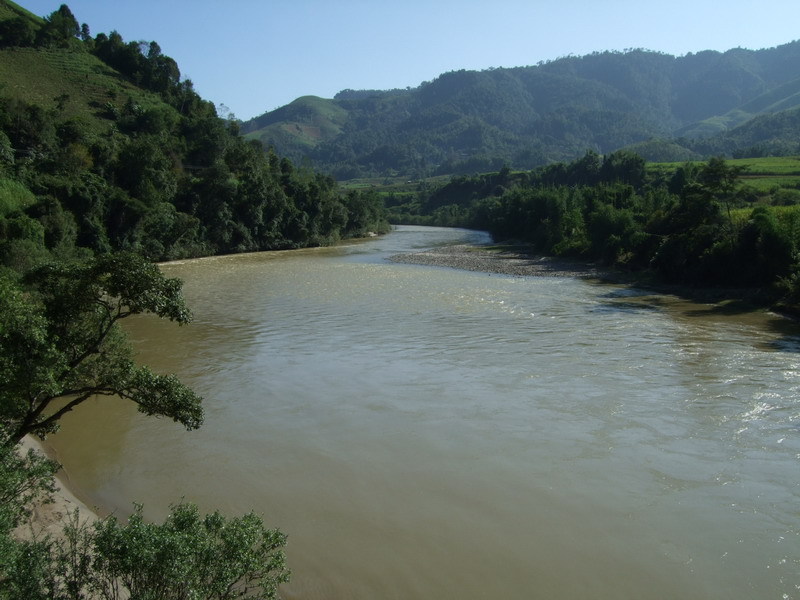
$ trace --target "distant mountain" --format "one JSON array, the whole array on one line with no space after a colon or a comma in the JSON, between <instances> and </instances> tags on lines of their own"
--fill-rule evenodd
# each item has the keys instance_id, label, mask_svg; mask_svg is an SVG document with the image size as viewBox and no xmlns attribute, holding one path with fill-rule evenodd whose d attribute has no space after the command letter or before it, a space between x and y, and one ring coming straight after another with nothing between
<instances>
[{"instance_id":1,"label":"distant mountain","mask_svg":"<svg viewBox=\"0 0 800 600\"><path fill-rule=\"evenodd\" d=\"M800 40L774 48L758 50L703 51L680 57L644 50L596 53L580 57L568 57L527 67L448 72L413 89L381 91L342 91L331 100L308 96L242 124L242 133L297 160L310 159L314 165L342 179L370 175L426 175L490 170L506 164L523 169L558 160L570 160L591 149L603 154L625 147L641 150L651 160L700 157L711 147L738 154L754 147L763 151L800 152L796 137L793 145L784 133L785 120L765 118L800 108ZM735 131L760 117L766 117L747 133Z\"/></svg>"}]
</instances>

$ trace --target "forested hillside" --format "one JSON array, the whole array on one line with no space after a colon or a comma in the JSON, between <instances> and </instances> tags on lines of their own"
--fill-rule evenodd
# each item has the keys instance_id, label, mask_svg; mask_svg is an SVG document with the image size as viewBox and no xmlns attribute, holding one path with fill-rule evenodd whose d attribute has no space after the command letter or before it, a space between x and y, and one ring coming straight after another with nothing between
<instances>
[{"instance_id":1,"label":"forested hillside","mask_svg":"<svg viewBox=\"0 0 800 600\"><path fill-rule=\"evenodd\" d=\"M88 24L81 25L66 5L42 20L8 0L0 0L0 263L21 270L53 254L63 257L130 249L154 261L224 253L320 245L386 228L381 202L374 194L355 192L343 195L331 177L303 168L239 135L238 123L218 118L214 105L198 96L173 59L163 54L157 42L126 41L116 32L91 34Z\"/></svg>"},{"instance_id":2,"label":"forested hillside","mask_svg":"<svg viewBox=\"0 0 800 600\"><path fill-rule=\"evenodd\" d=\"M528 168L556 161L576 159L589 149L602 154L631 146L651 160L680 160L724 153L730 155L794 153L800 151L800 142L785 130L788 121L795 130L800 116L800 41L760 50L703 51L680 57L638 49L624 52L600 52L580 57L571 56L533 66L446 73L413 89L382 91L342 91L332 99L306 97L243 124L242 132L298 160L308 156L313 164L341 179L366 176L459 174L495 170L506 164L514 168ZM760 115L759 126L740 130Z\"/></svg>"}]
</instances>

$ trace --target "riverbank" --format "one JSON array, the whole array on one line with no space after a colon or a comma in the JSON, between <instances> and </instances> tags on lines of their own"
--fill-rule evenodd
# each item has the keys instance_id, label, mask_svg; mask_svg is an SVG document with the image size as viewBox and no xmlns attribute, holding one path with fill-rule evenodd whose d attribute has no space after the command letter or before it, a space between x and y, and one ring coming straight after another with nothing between
<instances>
[{"instance_id":1,"label":"riverbank","mask_svg":"<svg viewBox=\"0 0 800 600\"><path fill-rule=\"evenodd\" d=\"M719 305L719 310L732 310L741 311L770 309L786 317L796 318L796 313L785 307L774 307L775 298L768 290L741 288L696 287L662 282L645 273L628 272L605 267L589 262L560 257L543 256L529 251L528 247L516 245L478 245L460 244L439 247L427 250L390 256L389 260L397 263L444 267L511 276L570 277L590 279L651 290L655 293L678 296L695 302Z\"/></svg>"},{"instance_id":2,"label":"riverbank","mask_svg":"<svg viewBox=\"0 0 800 600\"><path fill-rule=\"evenodd\" d=\"M54 537L60 536L64 525L78 508L81 523L86 523L91 526L102 517L99 510L91 508L77 496L66 472L62 467L56 475L56 490L50 502L36 504L32 509L31 523L17 528L16 534L23 539L31 539L35 536L50 535ZM20 444L21 451L25 453L32 449L55 460L54 451L36 438L27 435Z\"/></svg>"}]
</instances>

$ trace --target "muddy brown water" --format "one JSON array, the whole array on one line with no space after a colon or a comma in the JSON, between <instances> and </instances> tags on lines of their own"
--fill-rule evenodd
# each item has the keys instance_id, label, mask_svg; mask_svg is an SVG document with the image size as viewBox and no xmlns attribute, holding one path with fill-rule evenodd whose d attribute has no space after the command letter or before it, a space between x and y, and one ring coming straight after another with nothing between
<instances>
[{"instance_id":1,"label":"muddy brown water","mask_svg":"<svg viewBox=\"0 0 800 600\"><path fill-rule=\"evenodd\" d=\"M448 243L483 241L483 233L405 226L382 238L336 248L212 258L165 265L166 274L182 278L196 322L183 328L141 317L127 327L143 361L160 371L176 373L205 397L206 421L201 431L187 432L169 421L143 417L122 402L96 401L66 417L62 432L51 438L76 488L93 504L126 516L134 501L144 503L147 516L162 519L170 504L184 498L232 514L255 510L290 536L287 552L294 579L282 589L285 598L322 599L496 598L691 599L800 598L800 329L770 313L730 313L641 290L568 278L513 277L387 262L389 254Z\"/></svg>"}]
</instances>

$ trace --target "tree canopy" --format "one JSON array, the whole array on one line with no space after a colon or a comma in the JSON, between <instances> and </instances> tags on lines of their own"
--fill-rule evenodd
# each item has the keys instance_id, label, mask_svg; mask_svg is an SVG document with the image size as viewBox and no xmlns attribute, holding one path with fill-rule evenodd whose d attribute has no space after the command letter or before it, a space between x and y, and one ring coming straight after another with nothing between
<instances>
[{"instance_id":1,"label":"tree canopy","mask_svg":"<svg viewBox=\"0 0 800 600\"><path fill-rule=\"evenodd\" d=\"M77 511L63 529L63 537L35 536L30 540L17 539L11 532L27 521L32 502L46 500L54 490L53 475L59 466L32 450L21 455L17 444L27 433L43 436L56 430L62 416L94 395L114 401L133 401L144 414L168 417L192 430L203 422L201 398L172 375L160 375L134 362L130 346L118 323L135 314L150 313L182 325L192 320L178 280L165 277L156 265L133 253L108 253L83 260L44 263L21 275L0 270L0 599L57 600L139 598L151 600L197 599L276 598L278 586L289 579L283 549L287 537L278 530L265 528L262 519L253 513L229 519L217 512L202 516L195 505L181 501L162 524L145 522L140 505L125 523L112 516L91 526L81 525Z\"/></svg>"},{"instance_id":2,"label":"tree canopy","mask_svg":"<svg viewBox=\"0 0 800 600\"><path fill-rule=\"evenodd\" d=\"M748 184L743 167L716 156L703 163L688 163L650 170L642 158L625 150L603 156L591 151L570 163L555 163L529 171L514 172L507 169L470 177L458 176L438 185L419 185L416 192L386 197L394 222L467 227L489 231L495 239L527 244L538 253L571 256L602 263L631 272L646 273L650 279L693 286L737 288L754 300L797 313L800 294L800 207L784 205L797 203L795 189L759 192Z\"/></svg>"},{"instance_id":3,"label":"tree canopy","mask_svg":"<svg viewBox=\"0 0 800 600\"><path fill-rule=\"evenodd\" d=\"M0 13L1 78L14 84L0 87L0 264L22 271L54 254L63 257L122 250L135 252L156 261L216 254L317 246L389 228L380 201L366 211L350 212L354 204L330 177L294 165L291 161L239 135L239 124L231 118L220 118L214 105L197 95L190 80L182 78L177 62L163 53L157 42L125 41L118 32L99 33L92 39L87 25L81 26L65 4L40 22L19 12ZM35 40L28 40L26 29L33 31Z\"/></svg>"},{"instance_id":4,"label":"tree canopy","mask_svg":"<svg viewBox=\"0 0 800 600\"><path fill-rule=\"evenodd\" d=\"M203 419L201 399L174 376L156 374L146 367L135 365L129 345L117 323L130 315L148 312L181 324L189 323L191 317L182 297L180 281L163 277L157 266L130 252L98 256L85 262L47 263L27 273L23 280L24 288L6 276L0 279L0 422L15 441L30 433L43 436L56 430L61 417L92 396L105 396L133 401L142 413L169 417L191 430L199 427Z\"/></svg>"}]
</instances>

